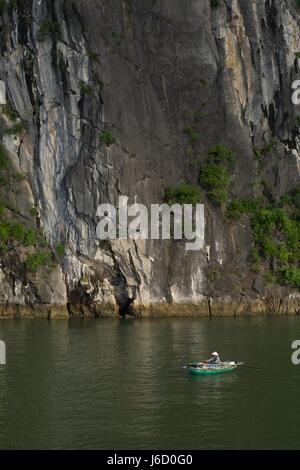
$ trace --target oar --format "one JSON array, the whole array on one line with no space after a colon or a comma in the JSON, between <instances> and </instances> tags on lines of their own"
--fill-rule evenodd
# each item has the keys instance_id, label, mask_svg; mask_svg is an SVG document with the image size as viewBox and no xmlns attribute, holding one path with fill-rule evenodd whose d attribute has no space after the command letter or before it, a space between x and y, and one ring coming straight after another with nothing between
<instances>
[{"instance_id":1,"label":"oar","mask_svg":"<svg viewBox=\"0 0 300 470\"><path fill-rule=\"evenodd\" d=\"M237 362L236 360L235 364L232 365L237 365L235 366L240 367L249 368L249 369L261 371L263 369L255 367L246 365L242 362Z\"/></svg>"},{"instance_id":2,"label":"oar","mask_svg":"<svg viewBox=\"0 0 300 470\"><path fill-rule=\"evenodd\" d=\"M259 371L263 370L261 368L257 368L252 366L242 365L238 366L241 367L250 369Z\"/></svg>"}]
</instances>

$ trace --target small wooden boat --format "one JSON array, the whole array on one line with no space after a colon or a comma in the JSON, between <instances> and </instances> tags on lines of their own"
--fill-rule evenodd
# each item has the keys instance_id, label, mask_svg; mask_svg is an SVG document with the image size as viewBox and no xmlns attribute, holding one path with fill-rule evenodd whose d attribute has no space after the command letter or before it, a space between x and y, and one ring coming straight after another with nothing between
<instances>
[{"instance_id":1,"label":"small wooden boat","mask_svg":"<svg viewBox=\"0 0 300 470\"><path fill-rule=\"evenodd\" d=\"M227 362L222 362L219 364L211 364L203 362L198 363L194 362L190 363L184 367L188 370L188 372L194 375L210 375L223 373L230 372L236 369L244 363L232 361L231 362Z\"/></svg>"}]
</instances>

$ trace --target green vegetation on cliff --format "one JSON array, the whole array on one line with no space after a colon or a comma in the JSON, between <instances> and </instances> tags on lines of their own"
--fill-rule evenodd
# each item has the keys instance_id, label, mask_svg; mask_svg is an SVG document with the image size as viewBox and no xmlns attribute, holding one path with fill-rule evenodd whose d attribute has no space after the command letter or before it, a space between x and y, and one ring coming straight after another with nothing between
<instances>
[{"instance_id":1,"label":"green vegetation on cliff","mask_svg":"<svg viewBox=\"0 0 300 470\"><path fill-rule=\"evenodd\" d=\"M25 175L15 172L9 158L8 152L2 142L0 145L0 188L5 186L0 194L2 201L0 199L0 256L3 260L9 253L13 253L18 257L25 259L25 264L28 271L35 272L40 268L52 269L55 263L55 259L51 250L40 231L33 228L34 222L33 220L36 216L37 210L29 209L29 214L21 214L13 205L10 200L14 201L20 183L26 179ZM62 258L64 252L63 244L57 245L56 254ZM13 117L13 110L9 107L9 115Z\"/></svg>"},{"instance_id":2,"label":"green vegetation on cliff","mask_svg":"<svg viewBox=\"0 0 300 470\"><path fill-rule=\"evenodd\" d=\"M165 193L165 201L169 204L173 204L177 203L182 204L190 204L195 205L201 202L202 197L200 192L198 188L194 186L187 184L182 184L176 187L170 187L166 188Z\"/></svg>"},{"instance_id":3,"label":"green vegetation on cliff","mask_svg":"<svg viewBox=\"0 0 300 470\"><path fill-rule=\"evenodd\" d=\"M101 141L108 147L116 142L115 139L112 134L108 131L103 131L101 135Z\"/></svg>"},{"instance_id":4,"label":"green vegetation on cliff","mask_svg":"<svg viewBox=\"0 0 300 470\"><path fill-rule=\"evenodd\" d=\"M92 84L84 82L83 80L80 80L78 84L80 91L81 96L84 97L92 96L94 93L94 87Z\"/></svg>"},{"instance_id":5,"label":"green vegetation on cliff","mask_svg":"<svg viewBox=\"0 0 300 470\"><path fill-rule=\"evenodd\" d=\"M33 254L28 256L26 260L26 265L28 269L32 272L37 272L41 267L45 268L52 269L54 265L54 262L53 255L50 250L44 250L42 251L37 251L37 252Z\"/></svg>"},{"instance_id":6,"label":"green vegetation on cliff","mask_svg":"<svg viewBox=\"0 0 300 470\"><path fill-rule=\"evenodd\" d=\"M265 203L261 200L244 200L236 199L231 202L226 213L228 218L232 220L239 221L243 215L250 218L250 223L253 233L255 244L251 257L254 268L259 271L264 265L278 282L287 285L300 288L300 186L283 197L277 206Z\"/></svg>"},{"instance_id":7,"label":"green vegetation on cliff","mask_svg":"<svg viewBox=\"0 0 300 470\"><path fill-rule=\"evenodd\" d=\"M208 199L216 206L221 206L227 203L228 196L228 189L230 184L232 169L233 171L233 165L235 161L235 157L231 150L225 146L220 144L217 144L208 151L206 160L204 165L201 166L200 170L199 183L207 192Z\"/></svg>"},{"instance_id":8,"label":"green vegetation on cliff","mask_svg":"<svg viewBox=\"0 0 300 470\"><path fill-rule=\"evenodd\" d=\"M53 22L49 19L45 19L40 26L38 31L37 36L38 41L42 42L46 40L48 37L52 37L55 41L61 39L61 33L60 24L57 22Z\"/></svg>"},{"instance_id":9,"label":"green vegetation on cliff","mask_svg":"<svg viewBox=\"0 0 300 470\"><path fill-rule=\"evenodd\" d=\"M1 142L0 144L0 171L4 170L8 165L8 155L6 150L3 144Z\"/></svg>"},{"instance_id":10,"label":"green vegetation on cliff","mask_svg":"<svg viewBox=\"0 0 300 470\"><path fill-rule=\"evenodd\" d=\"M183 131L189 138L191 143L196 143L199 139L199 134L194 130L192 126L186 126L183 130Z\"/></svg>"},{"instance_id":11,"label":"green vegetation on cliff","mask_svg":"<svg viewBox=\"0 0 300 470\"><path fill-rule=\"evenodd\" d=\"M220 5L220 0L210 0L211 7L214 9L214 8L218 8Z\"/></svg>"}]
</instances>

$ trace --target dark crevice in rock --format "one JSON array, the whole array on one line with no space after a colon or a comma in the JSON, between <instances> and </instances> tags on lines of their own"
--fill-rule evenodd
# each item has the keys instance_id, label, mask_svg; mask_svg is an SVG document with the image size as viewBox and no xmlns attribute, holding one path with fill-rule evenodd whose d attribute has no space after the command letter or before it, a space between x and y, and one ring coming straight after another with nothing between
<instances>
[{"instance_id":1,"label":"dark crevice in rock","mask_svg":"<svg viewBox=\"0 0 300 470\"><path fill-rule=\"evenodd\" d=\"M212 313L211 302L211 297L209 297L207 301L208 309L209 317L212 317Z\"/></svg>"},{"instance_id":2,"label":"dark crevice in rock","mask_svg":"<svg viewBox=\"0 0 300 470\"><path fill-rule=\"evenodd\" d=\"M134 317L136 317L136 315L133 309L133 305L135 301L135 299L133 298L128 298L126 301L119 306L119 313L120 317L125 318L126 315Z\"/></svg>"}]
</instances>

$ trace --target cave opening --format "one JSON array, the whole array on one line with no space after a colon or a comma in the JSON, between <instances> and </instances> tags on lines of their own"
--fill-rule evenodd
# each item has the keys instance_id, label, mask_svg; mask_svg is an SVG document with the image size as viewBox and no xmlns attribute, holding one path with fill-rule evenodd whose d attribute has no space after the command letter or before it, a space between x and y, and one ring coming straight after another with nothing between
<instances>
[{"instance_id":1,"label":"cave opening","mask_svg":"<svg viewBox=\"0 0 300 470\"><path fill-rule=\"evenodd\" d=\"M125 318L127 316L125 315L135 317L135 314L132 308L135 300L135 298L131 297L129 297L124 303L119 306L119 315L121 318Z\"/></svg>"}]
</instances>

